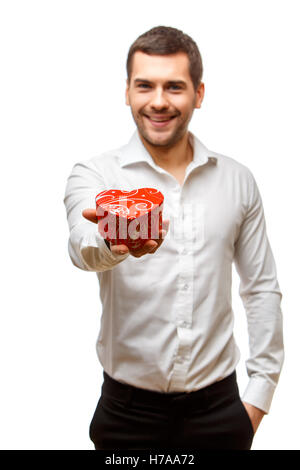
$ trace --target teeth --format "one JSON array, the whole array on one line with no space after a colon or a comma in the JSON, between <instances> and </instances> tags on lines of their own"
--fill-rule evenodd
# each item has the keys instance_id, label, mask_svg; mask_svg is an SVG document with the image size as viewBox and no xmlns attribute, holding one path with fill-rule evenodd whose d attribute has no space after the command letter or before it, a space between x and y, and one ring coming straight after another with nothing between
<instances>
[{"instance_id":1,"label":"teeth","mask_svg":"<svg viewBox=\"0 0 300 470\"><path fill-rule=\"evenodd\" d=\"M156 122L165 122L171 119L171 116L170 118L158 120L158 119L149 118L153 121Z\"/></svg>"}]
</instances>

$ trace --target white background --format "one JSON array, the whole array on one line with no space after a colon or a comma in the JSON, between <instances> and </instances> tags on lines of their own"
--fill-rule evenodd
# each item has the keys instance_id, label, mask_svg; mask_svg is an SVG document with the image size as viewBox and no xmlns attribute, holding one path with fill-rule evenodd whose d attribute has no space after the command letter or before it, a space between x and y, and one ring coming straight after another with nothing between
<instances>
[{"instance_id":1,"label":"white background","mask_svg":"<svg viewBox=\"0 0 300 470\"><path fill-rule=\"evenodd\" d=\"M297 0L219 0L176 0L126 1L8 0L1 2L0 12L1 82L1 248L0 415L0 449L94 449L87 432L100 393L102 370L95 349L101 314L98 285L95 273L81 271L73 266L67 252L68 229L63 201L66 180L74 164L126 143L135 129L129 108L125 104L126 57L130 46L137 36L154 26L163 25L177 27L193 37L203 56L206 95L201 109L195 111L190 128L209 148L234 158L249 167L255 176L263 199L269 237L276 261L280 286L283 293L282 308L284 314L286 359L269 415L265 417L255 437L252 449L300 449L298 389L299 385L299 147L299 85L300 81L299 50L300 37ZM244 310L238 294L238 280L234 271L233 306L236 316L236 337L242 356L238 369L238 380L242 392L246 384L245 360L249 351Z\"/></svg>"}]
</instances>

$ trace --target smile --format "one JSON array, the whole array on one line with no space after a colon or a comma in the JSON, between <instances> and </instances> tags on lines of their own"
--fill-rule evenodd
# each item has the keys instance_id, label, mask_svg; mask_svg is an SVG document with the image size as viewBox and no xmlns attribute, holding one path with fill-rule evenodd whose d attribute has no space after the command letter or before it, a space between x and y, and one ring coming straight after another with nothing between
<instances>
[{"instance_id":1,"label":"smile","mask_svg":"<svg viewBox=\"0 0 300 470\"><path fill-rule=\"evenodd\" d=\"M150 117L146 115L144 115L150 122L154 127L164 127L168 125L176 116L164 117Z\"/></svg>"}]
</instances>

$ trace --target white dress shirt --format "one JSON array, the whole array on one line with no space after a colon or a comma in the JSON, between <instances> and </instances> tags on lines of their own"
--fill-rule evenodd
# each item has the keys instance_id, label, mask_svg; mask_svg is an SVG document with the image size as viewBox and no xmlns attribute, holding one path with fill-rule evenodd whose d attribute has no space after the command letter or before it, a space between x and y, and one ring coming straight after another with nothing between
<instances>
[{"instance_id":1,"label":"white dress shirt","mask_svg":"<svg viewBox=\"0 0 300 470\"><path fill-rule=\"evenodd\" d=\"M190 132L189 136L193 149L193 159L187 167L184 181L182 185L169 173L154 163L136 131L127 145L75 164L68 179L64 201L70 230L69 253L73 264L83 270L96 272L99 280L102 305L101 327L96 346L98 356L104 370L116 380L142 388L164 392L191 391L200 389L224 378L235 370L240 356L233 334L234 315L231 302L232 266L234 261L240 279L240 293L247 316L250 350L246 363L249 382L241 399L268 413L281 370L284 356L282 332L281 293L278 284L274 259L267 236L262 202L254 177L248 168L231 158L210 151ZM136 258L128 254L114 256L99 233L97 225L82 217L82 209L95 208L95 196L104 189L130 190L144 187L154 187L164 194L163 220L170 219L169 231L157 252Z\"/></svg>"}]
</instances>

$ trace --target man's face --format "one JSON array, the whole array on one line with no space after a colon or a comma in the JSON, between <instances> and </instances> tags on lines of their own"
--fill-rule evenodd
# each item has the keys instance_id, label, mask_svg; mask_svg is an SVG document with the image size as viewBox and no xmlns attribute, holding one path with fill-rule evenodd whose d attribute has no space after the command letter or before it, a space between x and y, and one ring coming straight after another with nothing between
<instances>
[{"instance_id":1,"label":"man's face","mask_svg":"<svg viewBox=\"0 0 300 470\"><path fill-rule=\"evenodd\" d=\"M200 108L204 93L204 84L200 83L196 93L189 73L189 62L187 54L182 52L170 55L149 55L139 51L134 54L130 87L127 79L126 98L126 104L130 106L134 120L141 135L150 145L162 147L173 147L185 134L195 108Z\"/></svg>"}]
</instances>

